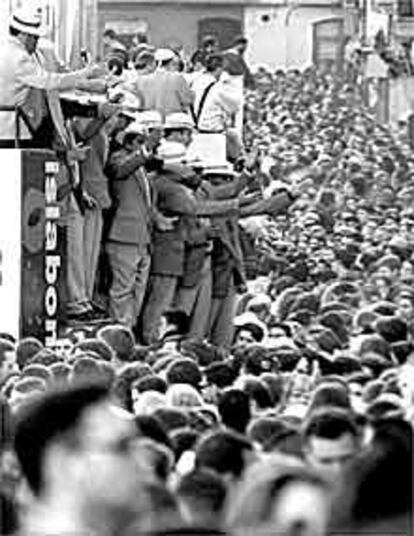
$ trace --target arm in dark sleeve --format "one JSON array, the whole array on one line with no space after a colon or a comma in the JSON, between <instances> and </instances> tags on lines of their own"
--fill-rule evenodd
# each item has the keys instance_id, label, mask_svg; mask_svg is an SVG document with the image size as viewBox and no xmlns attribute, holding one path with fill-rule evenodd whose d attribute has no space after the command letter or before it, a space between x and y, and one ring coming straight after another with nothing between
<instances>
[{"instance_id":1,"label":"arm in dark sleeve","mask_svg":"<svg viewBox=\"0 0 414 536\"><path fill-rule=\"evenodd\" d=\"M201 191L207 195L205 196L213 200L217 200L230 199L237 197L244 189L248 183L248 176L244 173L227 184L216 186L211 185L208 181L204 181L201 186Z\"/></svg>"},{"instance_id":2,"label":"arm in dark sleeve","mask_svg":"<svg viewBox=\"0 0 414 536\"><path fill-rule=\"evenodd\" d=\"M286 192L282 192L267 199L258 201L250 205L245 206L240 208L240 214L242 217L265 214L269 214L273 215L278 213L282 213L292 204L293 200L292 196Z\"/></svg>"},{"instance_id":3,"label":"arm in dark sleeve","mask_svg":"<svg viewBox=\"0 0 414 536\"><path fill-rule=\"evenodd\" d=\"M108 162L106 166L106 170L108 177L114 180L126 180L132 173L145 164L145 159L143 155L135 153L126 155L123 151L118 151L110 155Z\"/></svg>"},{"instance_id":4,"label":"arm in dark sleeve","mask_svg":"<svg viewBox=\"0 0 414 536\"><path fill-rule=\"evenodd\" d=\"M238 214L239 204L238 200L214 201L199 199L186 187L177 183L163 184L161 179L157 186L159 205L160 210L167 213L179 215L198 216L233 215Z\"/></svg>"}]
</instances>

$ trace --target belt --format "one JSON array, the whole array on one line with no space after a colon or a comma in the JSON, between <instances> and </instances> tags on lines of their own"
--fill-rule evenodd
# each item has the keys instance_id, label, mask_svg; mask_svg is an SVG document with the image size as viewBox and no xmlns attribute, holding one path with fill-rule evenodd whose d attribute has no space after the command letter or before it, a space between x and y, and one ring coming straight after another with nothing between
<instances>
[{"instance_id":1,"label":"belt","mask_svg":"<svg viewBox=\"0 0 414 536\"><path fill-rule=\"evenodd\" d=\"M201 129L197 129L198 133L205 134L224 134L225 132L224 130L216 131L207 130Z\"/></svg>"}]
</instances>

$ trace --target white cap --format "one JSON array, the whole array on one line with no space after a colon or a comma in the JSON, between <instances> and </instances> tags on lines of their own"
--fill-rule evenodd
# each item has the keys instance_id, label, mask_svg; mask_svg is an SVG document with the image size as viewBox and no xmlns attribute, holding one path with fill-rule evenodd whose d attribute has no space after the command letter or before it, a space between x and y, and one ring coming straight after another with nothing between
<instances>
[{"instance_id":1,"label":"white cap","mask_svg":"<svg viewBox=\"0 0 414 536\"><path fill-rule=\"evenodd\" d=\"M41 10L39 9L18 8L14 11L9 20L9 27L21 32L31 35L39 37L44 34L44 30L42 27L42 23Z\"/></svg>"},{"instance_id":2,"label":"white cap","mask_svg":"<svg viewBox=\"0 0 414 536\"><path fill-rule=\"evenodd\" d=\"M156 50L155 55L155 59L157 62L161 62L168 61L174 59L175 55L175 54L172 49L165 48L161 48Z\"/></svg>"},{"instance_id":3,"label":"white cap","mask_svg":"<svg viewBox=\"0 0 414 536\"><path fill-rule=\"evenodd\" d=\"M148 131L147 127L138 120L136 120L129 125L127 127L124 131L124 135L129 134L135 134L139 135L140 134L145 135L149 132Z\"/></svg>"},{"instance_id":4,"label":"white cap","mask_svg":"<svg viewBox=\"0 0 414 536\"><path fill-rule=\"evenodd\" d=\"M143 124L148 128L163 128L163 123L162 118L160 113L154 110L149 110L147 111L143 111L137 114L137 121Z\"/></svg>"},{"instance_id":5,"label":"white cap","mask_svg":"<svg viewBox=\"0 0 414 536\"><path fill-rule=\"evenodd\" d=\"M194 129L194 123L192 119L188 114L180 112L175 112L177 113L172 113L166 116L164 127L166 129Z\"/></svg>"}]
</instances>

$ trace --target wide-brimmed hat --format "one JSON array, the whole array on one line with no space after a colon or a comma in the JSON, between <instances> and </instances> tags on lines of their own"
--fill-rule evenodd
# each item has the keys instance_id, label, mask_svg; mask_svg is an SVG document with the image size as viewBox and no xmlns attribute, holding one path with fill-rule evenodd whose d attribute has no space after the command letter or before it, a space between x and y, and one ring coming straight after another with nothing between
<instances>
[{"instance_id":1,"label":"wide-brimmed hat","mask_svg":"<svg viewBox=\"0 0 414 536\"><path fill-rule=\"evenodd\" d=\"M19 8L14 11L9 20L9 27L20 32L39 37L44 34L44 28L42 28L42 20L41 13L40 9L35 10L26 8Z\"/></svg>"}]
</instances>

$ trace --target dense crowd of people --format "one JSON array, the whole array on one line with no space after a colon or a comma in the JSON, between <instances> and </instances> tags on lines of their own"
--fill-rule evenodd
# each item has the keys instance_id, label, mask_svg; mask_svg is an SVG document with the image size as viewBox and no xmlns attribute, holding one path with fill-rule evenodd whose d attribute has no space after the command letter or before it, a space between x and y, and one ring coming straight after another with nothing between
<instances>
[{"instance_id":1,"label":"dense crowd of people","mask_svg":"<svg viewBox=\"0 0 414 536\"><path fill-rule=\"evenodd\" d=\"M156 534L271 534L313 536L329 534L412 534L412 502L414 399L414 158L404 123L394 127L378 124L353 82L314 67L271 73L262 68L252 77L242 57L247 40L238 38L234 50L219 53L215 40L209 37L191 59L191 73L177 52L138 43L130 55L112 31L105 34L110 75L123 79L111 87L117 98L101 106L99 119L74 119L75 133L91 150L80 165L83 176L83 195L71 198L68 222L70 317L76 320L59 349L46 348L34 336L17 340L3 332L0 339L1 434L0 452L1 534L117 535ZM213 162L202 148L213 146L225 156ZM244 114L243 136L233 126L243 104ZM106 310L107 298L110 318L96 324L98 307ZM120 86L128 105L118 106ZM240 95L239 78L244 78L245 91Z\"/></svg>"}]
</instances>

